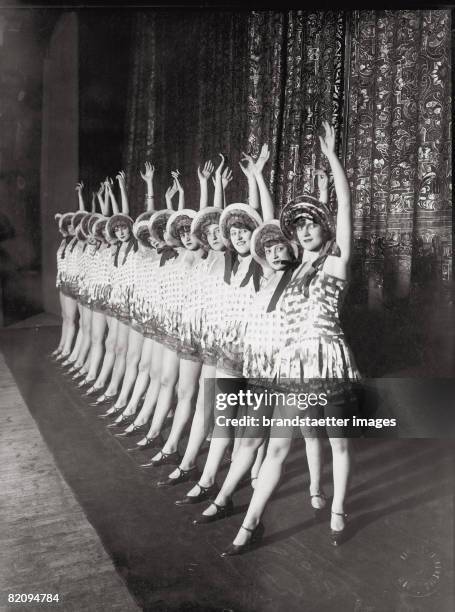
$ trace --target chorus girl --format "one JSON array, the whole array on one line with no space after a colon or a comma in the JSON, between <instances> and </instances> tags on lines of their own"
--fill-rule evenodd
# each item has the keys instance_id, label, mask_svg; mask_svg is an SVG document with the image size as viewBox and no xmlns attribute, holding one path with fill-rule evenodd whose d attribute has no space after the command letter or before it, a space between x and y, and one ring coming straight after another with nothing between
<instances>
[{"instance_id":1,"label":"chorus girl","mask_svg":"<svg viewBox=\"0 0 455 612\"><path fill-rule=\"evenodd\" d=\"M344 170L335 153L335 135L332 127L324 121L324 136L320 137L321 149L329 162L333 175L338 205L336 224L327 205L313 197L304 195L290 202L282 211L280 222L284 236L297 240L303 249L302 263L296 270L284 293L281 308L281 345L274 368L276 386L288 392L299 393L324 388L330 399L326 406L318 405L311 413L315 416L345 416L356 413L357 407L351 388L359 376L353 357L344 337L339 321L340 306L347 287L351 249L352 224L349 187ZM260 540L264 530L261 519L267 503L280 480L283 464L291 445L291 436L280 430L275 432L272 427L268 448L247 513L234 541L221 556L229 556L242 553ZM352 431L335 428L327 431L332 450L334 490L331 519L331 541L335 546L342 542L346 533L346 518L344 506L351 464L351 445L348 436ZM288 406L275 406L276 415L288 414ZM306 429L302 433L307 437L315 437L318 432Z\"/></svg>"}]
</instances>

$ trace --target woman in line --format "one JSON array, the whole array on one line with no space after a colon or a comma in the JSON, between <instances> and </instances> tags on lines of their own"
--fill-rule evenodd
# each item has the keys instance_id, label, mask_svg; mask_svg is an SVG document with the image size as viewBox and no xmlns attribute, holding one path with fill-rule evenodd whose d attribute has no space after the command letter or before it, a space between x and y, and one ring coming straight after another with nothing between
<instances>
[{"instance_id":1,"label":"woman in line","mask_svg":"<svg viewBox=\"0 0 455 612\"><path fill-rule=\"evenodd\" d=\"M71 334L70 343L71 344L75 328L74 311L71 316L72 309L67 307L67 300L71 300L71 297L67 295L66 278L66 266L67 260L66 256L68 247L74 238L74 229L72 225L72 220L75 213L70 212L62 214L58 214L54 217L58 223L59 231L62 237L62 240L57 251L57 267L56 286L59 292L59 298L61 309L62 323L60 339L58 346L51 354L57 361L65 359L69 354L69 350L66 355L64 352L67 336Z\"/></svg>"},{"instance_id":2,"label":"woman in line","mask_svg":"<svg viewBox=\"0 0 455 612\"><path fill-rule=\"evenodd\" d=\"M134 272L132 253L138 248L132 233L133 221L129 215L129 210L124 173L120 172L116 177L120 188L122 213L118 212L118 206L109 180L105 183L112 205L114 213L109 219L106 225L106 231L110 241L117 241L110 282L111 288L109 297L108 310L111 315L107 320L108 324L108 333L105 344L105 353L101 370L93 386L94 390L108 386L92 405L99 406L108 404L117 394L119 385L124 373L129 328L127 323L129 314L128 294ZM107 380L111 374L111 379L107 386ZM105 412L102 417L109 416Z\"/></svg>"},{"instance_id":3,"label":"woman in line","mask_svg":"<svg viewBox=\"0 0 455 612\"><path fill-rule=\"evenodd\" d=\"M161 317L157 314L162 311L162 304L168 302L165 293L167 285L167 279L171 278L172 272L171 268L179 253L174 247L168 244L167 224L173 213L172 208L172 198L179 191L175 178L171 187L167 190L165 195L167 208L154 213L149 222L151 240L158 256L151 265L146 280L145 296L143 310L143 326L145 341L139 365L139 374L130 400L123 414L130 414L137 412L140 397L146 391L142 407L132 423L128 426L123 435L127 436L145 433L150 429L150 420L156 405L160 390L161 369L164 346L160 340L163 334ZM140 441L136 446L129 449L130 451L145 450L155 443ZM184 206L183 189L179 195L179 208Z\"/></svg>"},{"instance_id":4,"label":"woman in line","mask_svg":"<svg viewBox=\"0 0 455 612\"><path fill-rule=\"evenodd\" d=\"M183 355L179 353L180 343L180 333L184 292L186 281L190 275L192 267L198 263L204 254L199 244L191 234L191 223L196 214L195 210L183 208L173 213L167 223L166 231L169 243L180 252L168 269L168 273L162 276L160 292L161 300L156 311L156 316L161 333L158 340L163 346L159 394L150 429L143 443L161 440L161 431L172 406L174 388L178 382L178 400L179 414L190 409L200 371L201 363L192 348ZM175 462L178 453L164 454L160 451L159 455L145 466L154 466ZM183 194L183 189L176 173L172 173L179 192Z\"/></svg>"},{"instance_id":5,"label":"woman in line","mask_svg":"<svg viewBox=\"0 0 455 612\"><path fill-rule=\"evenodd\" d=\"M107 427L120 425L131 419L132 413L125 410L131 390L135 382L141 357L144 339L142 327L137 319L139 312L135 309L136 291L140 291L139 286L139 275L143 278L143 272L150 264L153 258L149 237L148 223L154 212L154 197L153 180L155 167L146 161L145 168L145 173L139 172L147 187L147 192L145 200L146 210L138 216L133 226L133 236L138 248L129 255L132 274L128 278L129 285L127 298L129 311L127 323L129 327L127 342L126 365L120 392L115 402L106 414L113 417L117 417L116 421ZM142 232L143 241L138 238L138 231Z\"/></svg>"},{"instance_id":6,"label":"woman in line","mask_svg":"<svg viewBox=\"0 0 455 612\"><path fill-rule=\"evenodd\" d=\"M256 295L250 309L245 313L244 368L243 374L252 390L257 393L276 391L271 384L281 343L281 304L284 292L299 262L299 254L296 242L285 237L280 227L279 221L275 219L262 225L253 232L251 250L254 258L261 265L263 272L260 290ZM246 428L242 433L237 450L223 485L215 500L202 515L206 517L217 517L216 508L227 506L240 482L251 467L252 471L252 486L257 478L266 448L269 432L267 428L257 426ZM316 438L306 438L306 451L310 474L310 490L311 502L317 518L325 505L325 500L320 492L321 458L320 453L320 441ZM327 186L327 175L322 171L317 171L320 200L326 202L328 197ZM273 412L273 403L263 401L261 405L256 407L254 414L257 418L271 417ZM211 518L201 519L201 521L211 522Z\"/></svg>"},{"instance_id":7,"label":"woman in line","mask_svg":"<svg viewBox=\"0 0 455 612\"><path fill-rule=\"evenodd\" d=\"M194 326L194 316L201 286L204 283L207 271L213 264L214 256L209 257L209 253L204 240L199 240L192 230L197 214L193 211L191 215L193 219L190 226L184 225L180 231L181 239L187 249L191 249L193 257L183 268L181 303L185 306L179 313L179 317L176 323L176 329L179 334L178 354L180 359L179 367L177 396L178 400L170 433L164 446L148 465L155 466L174 463L180 460L180 456L178 452L178 444L185 428L190 418L194 399L204 383L204 379L201 373L203 362L202 354ZM207 183L213 170L213 164L207 161L202 170L198 167L198 175L200 183L200 211L207 210L208 192ZM227 168L224 174L224 189L233 176ZM223 178L221 174L222 162L217 170L217 181L221 180L223 187ZM166 486L167 482L159 481L158 486ZM218 197L219 190L215 189Z\"/></svg>"},{"instance_id":8,"label":"woman in line","mask_svg":"<svg viewBox=\"0 0 455 612\"><path fill-rule=\"evenodd\" d=\"M226 387L232 392L230 379L242 380L243 358L243 330L241 324L243 312L248 309L255 293L258 289L262 272L260 267L252 258L250 248L252 232L263 222L255 207L259 207L258 188L262 210L265 220L273 219L273 205L262 175L263 168L269 157L268 148L265 144L255 165L250 157L244 155L242 161L248 161L246 166L240 165L248 179L250 205L242 204L232 204L226 207L220 218L221 236L227 248L224 259L215 266L211 276L213 283L208 292L211 299L207 304L206 311L208 332L213 335L217 353L216 375L218 391ZM208 454L203 473L198 482L177 505L189 504L207 500L216 490L215 478L224 455L234 437L232 429L221 428L215 424ZM220 514L231 512L231 507L219 508ZM256 166L257 178L252 167ZM230 411L235 414L237 406Z\"/></svg>"},{"instance_id":9,"label":"woman in line","mask_svg":"<svg viewBox=\"0 0 455 612\"><path fill-rule=\"evenodd\" d=\"M232 173L227 167L223 170L224 158L220 153L221 161L216 171L214 181L215 191L213 208L206 206L208 198L208 179L214 167L207 164L198 173L201 189L200 211L192 221L191 232L202 245L208 256L202 259L189 284L192 290L185 302L186 319L182 323L182 346L187 345L197 348L202 364L198 385L196 405L185 453L178 467L170 473L167 478L157 483L158 486L170 486L196 478L196 459L202 445L213 426L213 414L211 408L214 402L215 394L216 353L214 349L213 338L207 327L206 308L211 289L211 275L214 268L224 257L225 246L221 238L219 224L223 206L225 189L232 179ZM165 446L161 451L174 453L186 422L176 413L171 431Z\"/></svg>"},{"instance_id":10,"label":"woman in line","mask_svg":"<svg viewBox=\"0 0 455 612\"><path fill-rule=\"evenodd\" d=\"M103 342L106 325L106 317L103 309L103 300L99 298L107 282L107 277L112 251L111 246L104 234L109 212L109 196L103 182L97 194L93 194L92 208L95 209L95 197L99 202L103 214L93 213L88 223L89 240L92 244L93 253L91 260L91 265L86 278L86 298L87 304L91 311L90 340L90 350L86 362L80 372L85 378L78 383L78 388L91 387L95 381L99 366L103 353Z\"/></svg>"},{"instance_id":11,"label":"woman in line","mask_svg":"<svg viewBox=\"0 0 455 612\"><path fill-rule=\"evenodd\" d=\"M338 205L335 235L333 231L333 218L327 206L310 196L302 196L289 203L282 212L280 223L284 234L289 237L296 237L303 249L302 264L297 269L292 280L286 288L282 303L282 344L276 364L277 386L288 392L298 393L324 390L330 399L326 406L319 405L305 412L308 416L341 417L351 416L357 408L351 393L351 382L360 378L355 363L340 326L339 313L342 299L347 287L351 246L352 225L349 187L344 170L335 153L335 132L328 123L324 122L325 135L320 137L321 149L327 158L333 174ZM267 503L280 480L283 464L291 446L291 436L279 430L271 433L269 445L245 519L234 541L221 556L229 556L241 553L260 540L264 530L260 521ZM327 431L332 449L334 490L331 519L331 540L334 545L341 544L345 535L345 522L344 505L351 463L351 446L347 435L352 432L343 428L334 428ZM289 416L289 406L284 405L275 409L276 414ZM304 436L315 436L317 431L304 429ZM334 247L334 236L336 240L337 252Z\"/></svg>"},{"instance_id":12,"label":"woman in line","mask_svg":"<svg viewBox=\"0 0 455 612\"><path fill-rule=\"evenodd\" d=\"M61 367L68 367L65 375L72 375L78 370L75 366L84 338L84 333L82 323L82 307L80 303L80 294L84 270L82 264L85 249L87 245L85 235L82 230L82 223L85 218L90 216L90 213L81 210L73 216L73 222L75 237L74 241L69 246L68 258L67 263L68 285L70 295L74 298L79 318L79 326L74 344L70 354L64 362L62 362Z\"/></svg>"}]
</instances>

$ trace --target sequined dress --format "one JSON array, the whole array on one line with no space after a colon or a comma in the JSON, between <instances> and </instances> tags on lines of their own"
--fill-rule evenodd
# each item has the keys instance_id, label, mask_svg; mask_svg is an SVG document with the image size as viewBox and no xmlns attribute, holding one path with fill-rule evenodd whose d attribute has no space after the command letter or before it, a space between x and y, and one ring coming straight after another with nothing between
<instances>
[{"instance_id":1,"label":"sequined dress","mask_svg":"<svg viewBox=\"0 0 455 612\"><path fill-rule=\"evenodd\" d=\"M299 277L290 282L283 295L281 324L282 346L277 357L276 370L277 384L282 388L290 391L323 392L327 393L328 398L335 401L351 389L348 381L358 381L360 377L355 361L340 325L339 315L348 282L319 270L311 281L306 296L303 278Z\"/></svg>"}]
</instances>

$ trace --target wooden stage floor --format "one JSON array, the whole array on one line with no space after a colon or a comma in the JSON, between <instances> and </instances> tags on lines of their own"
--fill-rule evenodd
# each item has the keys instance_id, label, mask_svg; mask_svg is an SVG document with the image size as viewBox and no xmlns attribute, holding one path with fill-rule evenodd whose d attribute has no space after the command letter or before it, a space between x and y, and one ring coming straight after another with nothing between
<instances>
[{"instance_id":1,"label":"wooden stage floor","mask_svg":"<svg viewBox=\"0 0 455 612\"><path fill-rule=\"evenodd\" d=\"M138 469L137 465L151 454L130 455L125 449L132 442L115 438L87 402L47 356L58 341L56 327L1 330L0 348L28 409L28 413L2 361L0 367L2 437L1 492L2 592L34 592L37 588L67 593L66 601L76 603L75 610L135 609L119 575L140 609L152 611L319 612L453 612L453 494L454 472L452 441L356 439L356 466L348 506L353 532L352 537L337 550L329 544L328 523L312 524L308 490L308 476L302 441L295 442L282 483L264 516L266 531L262 546L240 557L224 560L218 555L232 539L240 525L252 491L245 485L234 496L236 511L232 517L202 528L193 527L192 520L205 505L178 509L173 502L184 495L189 485L182 484L169 490L156 489L155 482L170 471L166 466L152 472ZM331 494L329 451L323 486ZM226 471L224 467L218 479L221 484ZM55 609L72 610L62 604Z\"/></svg>"}]
</instances>

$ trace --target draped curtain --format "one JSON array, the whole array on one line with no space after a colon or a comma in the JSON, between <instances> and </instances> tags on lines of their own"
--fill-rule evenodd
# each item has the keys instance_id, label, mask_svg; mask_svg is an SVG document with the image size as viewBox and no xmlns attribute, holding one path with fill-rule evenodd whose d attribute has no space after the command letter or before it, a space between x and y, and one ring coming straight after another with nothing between
<instances>
[{"instance_id":1,"label":"draped curtain","mask_svg":"<svg viewBox=\"0 0 455 612\"><path fill-rule=\"evenodd\" d=\"M155 183L158 208L163 206L163 194L171 182L169 171L178 167L182 173L187 206L197 209L199 193L196 166L209 158L216 164L218 151L224 153L235 176L227 191L228 202L247 200L246 182L238 166L242 150L256 156L265 141L271 146L271 159L265 170L277 213L295 194L314 191L314 168L325 167L317 136L324 118L336 125L338 151L345 165L352 192L355 246L351 289L347 304L346 330L355 332L351 338L364 370L380 371L372 365L384 352L383 364L409 363L422 352L422 335L429 334L427 322L441 317L441 304L449 304L452 252L451 173L450 12L445 10L403 11L255 11L251 12L205 11L141 12L136 14L131 62L125 163L133 215L143 210L144 186L137 171L147 158L158 166ZM330 203L336 213L336 203L332 187ZM399 361L402 347L411 348Z\"/></svg>"},{"instance_id":2,"label":"draped curtain","mask_svg":"<svg viewBox=\"0 0 455 612\"><path fill-rule=\"evenodd\" d=\"M346 110L347 132L347 151L345 163L353 194L354 224L356 251L355 265L359 299L365 300L373 308L394 300L409 297L416 300L431 290L439 300L451 276L452 243L451 178L450 11L431 11L362 11L354 14L350 22L350 73L348 103Z\"/></svg>"}]
</instances>

